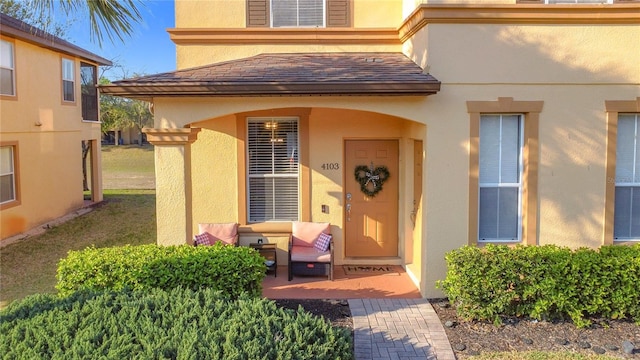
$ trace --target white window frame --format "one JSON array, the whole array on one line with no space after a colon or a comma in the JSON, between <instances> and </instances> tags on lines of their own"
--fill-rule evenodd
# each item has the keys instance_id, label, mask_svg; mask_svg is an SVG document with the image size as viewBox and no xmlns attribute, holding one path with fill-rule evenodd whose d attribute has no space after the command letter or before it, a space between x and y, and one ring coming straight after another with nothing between
<instances>
[{"instance_id":1,"label":"white window frame","mask_svg":"<svg viewBox=\"0 0 640 360\"><path fill-rule=\"evenodd\" d=\"M618 116L618 129L616 143L616 159L620 159L620 150L621 138L620 125L621 121L625 121L628 117L633 119L634 123L633 150L633 158L632 162L633 168L631 171L631 178L624 178L619 175L619 161L616 161L616 167L615 188L617 193L618 188L631 188L631 200L632 200L634 191L640 191L640 164L640 150L639 152L640 140L640 113L620 113ZM616 211L614 210L614 222L613 238L614 242L619 241L640 241L640 230L635 236L632 234L628 237L616 236ZM629 202L630 207L629 212L629 216L633 219L633 200ZM629 234L633 225L629 220ZM617 207L617 203L614 207L615 210ZM614 194L614 199L616 198Z\"/></svg>"},{"instance_id":2,"label":"white window frame","mask_svg":"<svg viewBox=\"0 0 640 360\"><path fill-rule=\"evenodd\" d=\"M246 167L247 189L247 218L249 223L273 222L288 221L296 221L300 219L300 163L299 159L300 137L300 121L298 117L247 117L247 131L246 154L247 162ZM276 217L276 209L278 202L275 196L275 181L272 191L272 198L264 203L270 203L272 207L270 218L266 212L264 217L259 217L255 214L251 203L253 195L252 192L252 179L261 179L259 178L276 180L279 179L295 179L295 195L291 193L291 198L295 197L295 215L287 218L280 218ZM268 124L276 124L271 130L271 138L269 139L271 143L271 172L267 173L260 171L252 171L254 163L251 152L254 147L253 141L254 139L251 134L252 128L252 123L269 128ZM278 171L276 148L278 146L289 146L287 139L274 137L277 128L277 124L295 122L296 126L295 141L290 159L295 160L296 172L286 172ZM293 206L290 202L287 206ZM287 148L287 155L289 151Z\"/></svg>"},{"instance_id":3,"label":"white window frame","mask_svg":"<svg viewBox=\"0 0 640 360\"><path fill-rule=\"evenodd\" d=\"M11 74L12 93L0 93L0 95L7 96L16 96L15 65L15 47L13 42L7 41L3 39L0 39L3 49L6 45L10 51L10 56L9 58L10 64L5 64L0 61L0 68L5 70L9 70Z\"/></svg>"},{"instance_id":4,"label":"white window frame","mask_svg":"<svg viewBox=\"0 0 640 360\"><path fill-rule=\"evenodd\" d=\"M523 160L524 140L524 114L481 114L480 119L480 126L485 116L498 116L500 119L500 137L502 140L502 124L504 116L518 116L518 174L518 183L510 183L498 181L497 183L482 182L478 176L478 184L479 188L478 195L478 221L477 238L479 243L504 242L522 242L522 230L523 210L522 206L523 184L524 164ZM518 188L517 205L517 238L480 238L481 214L481 204L480 200L482 188L514 188ZM482 164L479 162L478 170L480 174ZM479 138L480 144L482 141L482 137L480 134ZM499 161L500 169L502 166L502 161ZM502 146L502 141L499 145Z\"/></svg>"},{"instance_id":5,"label":"white window frame","mask_svg":"<svg viewBox=\"0 0 640 360\"><path fill-rule=\"evenodd\" d=\"M274 26L274 20L276 17L274 14L274 2L279 0L269 0L270 22L270 27L273 28L325 28L327 19L326 18L327 0L322 0L322 24L310 25L300 25L300 9L299 5L298 0L290 0L292 1L296 1L297 5L296 18L296 25L286 26Z\"/></svg>"},{"instance_id":6,"label":"white window frame","mask_svg":"<svg viewBox=\"0 0 640 360\"><path fill-rule=\"evenodd\" d=\"M0 205L8 204L17 201L18 198L16 182L16 171L15 164L16 164L15 157L15 147L10 145L8 146L4 146L0 147L0 151L7 149L9 150L10 168L7 172L3 171L4 165L0 166L0 177L10 176L12 180L12 187L11 191L13 195L13 198L3 201L0 197Z\"/></svg>"},{"instance_id":7,"label":"white window frame","mask_svg":"<svg viewBox=\"0 0 640 360\"><path fill-rule=\"evenodd\" d=\"M62 64L62 101L70 103L74 103L76 98L75 93L75 61L72 59L63 57L61 62ZM65 89L65 82L70 82L72 85L72 99L70 100L66 98Z\"/></svg>"}]
</instances>

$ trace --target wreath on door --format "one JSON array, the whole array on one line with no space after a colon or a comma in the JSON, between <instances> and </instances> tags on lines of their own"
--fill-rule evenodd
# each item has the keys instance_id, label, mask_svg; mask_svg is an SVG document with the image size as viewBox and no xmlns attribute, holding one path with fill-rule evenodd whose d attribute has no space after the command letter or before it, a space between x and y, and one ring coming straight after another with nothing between
<instances>
[{"instance_id":1,"label":"wreath on door","mask_svg":"<svg viewBox=\"0 0 640 360\"><path fill-rule=\"evenodd\" d=\"M390 176L390 172L386 166L378 166L374 168L373 162L370 167L363 165L356 166L354 171L355 179L360 185L361 192L370 197L373 197L379 193L382 189L383 184Z\"/></svg>"}]
</instances>

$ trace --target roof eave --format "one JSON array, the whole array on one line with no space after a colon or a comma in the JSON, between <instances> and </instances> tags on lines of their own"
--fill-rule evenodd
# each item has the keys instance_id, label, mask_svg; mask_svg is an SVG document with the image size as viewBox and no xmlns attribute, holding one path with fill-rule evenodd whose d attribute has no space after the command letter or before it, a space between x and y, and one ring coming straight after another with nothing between
<instances>
[{"instance_id":1,"label":"roof eave","mask_svg":"<svg viewBox=\"0 0 640 360\"><path fill-rule=\"evenodd\" d=\"M56 41L54 37L50 37L44 38L35 34L8 26L1 26L1 34L11 37L30 43L52 50L73 56L76 56L89 61L94 62L102 66L111 66L112 62L111 61L71 44L66 44Z\"/></svg>"},{"instance_id":2,"label":"roof eave","mask_svg":"<svg viewBox=\"0 0 640 360\"><path fill-rule=\"evenodd\" d=\"M231 96L263 96L328 95L339 96L343 95L382 96L426 96L436 94L440 89L441 83L437 81L414 83L321 83L310 84L282 83L258 84L253 83L247 84L182 85L168 84L138 84L134 85L112 84L99 86L101 93L110 95L134 98L147 98L159 97L212 96L216 97Z\"/></svg>"}]
</instances>

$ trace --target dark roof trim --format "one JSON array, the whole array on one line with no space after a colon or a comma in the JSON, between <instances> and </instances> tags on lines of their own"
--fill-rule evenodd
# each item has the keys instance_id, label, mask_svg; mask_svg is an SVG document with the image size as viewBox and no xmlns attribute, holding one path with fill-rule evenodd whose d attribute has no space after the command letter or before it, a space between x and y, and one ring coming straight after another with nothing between
<instances>
[{"instance_id":1,"label":"dark roof trim","mask_svg":"<svg viewBox=\"0 0 640 360\"><path fill-rule=\"evenodd\" d=\"M100 85L101 93L118 96L124 96L134 98L139 98L189 96L264 96L287 95L399 95L407 96L409 95L424 96L436 94L440 89L440 82L436 81L432 83L370 83L366 84L358 83L347 84L343 83L300 83L296 84L275 82L267 84L261 83L201 85L161 85L155 84L119 85Z\"/></svg>"},{"instance_id":2,"label":"dark roof trim","mask_svg":"<svg viewBox=\"0 0 640 360\"><path fill-rule=\"evenodd\" d=\"M112 65L111 61L81 48L67 41L39 29L19 20L5 14L0 13L0 34L34 44L35 45L93 62L105 66Z\"/></svg>"}]
</instances>

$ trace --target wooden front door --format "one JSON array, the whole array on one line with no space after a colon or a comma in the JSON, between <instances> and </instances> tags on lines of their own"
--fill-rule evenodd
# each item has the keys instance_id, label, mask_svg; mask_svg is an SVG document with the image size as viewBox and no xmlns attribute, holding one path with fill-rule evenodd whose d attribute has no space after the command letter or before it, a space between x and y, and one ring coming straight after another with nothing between
<instances>
[{"instance_id":1,"label":"wooden front door","mask_svg":"<svg viewBox=\"0 0 640 360\"><path fill-rule=\"evenodd\" d=\"M346 140L345 145L345 249L345 257L396 257L398 253L398 196L399 172L398 159L398 140ZM366 166L370 174L360 173L361 182L363 177L370 181L366 185L367 191L375 191L372 181L376 181L376 176L383 177L385 171L375 171L381 167L388 169L389 176L382 184L382 189L373 196L368 196L362 191L361 184L355 177L355 169L359 166ZM374 171L369 170L373 167Z\"/></svg>"}]
</instances>

